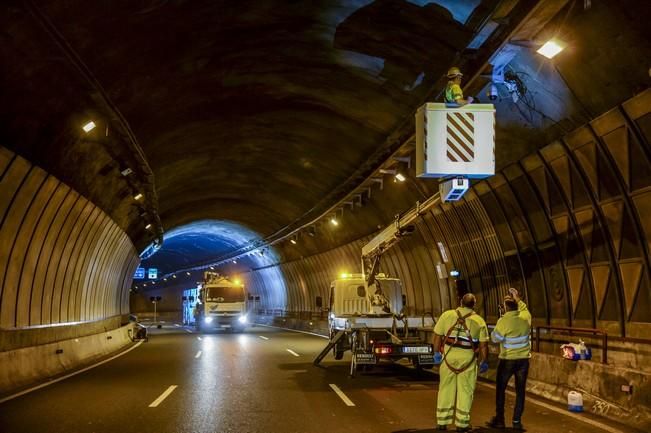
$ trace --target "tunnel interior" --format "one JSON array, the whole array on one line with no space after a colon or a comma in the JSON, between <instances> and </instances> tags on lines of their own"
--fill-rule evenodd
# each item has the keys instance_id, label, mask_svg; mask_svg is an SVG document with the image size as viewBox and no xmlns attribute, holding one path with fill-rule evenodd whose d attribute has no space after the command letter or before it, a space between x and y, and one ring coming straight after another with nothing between
<instances>
[{"instance_id":1,"label":"tunnel interior","mask_svg":"<svg viewBox=\"0 0 651 433\"><path fill-rule=\"evenodd\" d=\"M461 201L438 204L422 214L412 233L383 255L380 272L402 279L408 314L437 316L456 304L458 279L478 298L477 310L490 324L498 320L498 306L510 286L522 291L538 326L602 329L622 348L622 365L643 369L645 364L627 344L647 344L651 325L651 72L650 4L637 1L353 0L293 2L162 1L81 2L50 1L0 5L0 96L0 339L6 352L122 328L132 312L146 318L153 308L151 298L162 297L157 311L173 315L182 309L182 291L196 286L208 269L243 281L260 317L324 321L330 283L338 274L361 272L360 250L378 231L394 223L396 216L436 195L440 182L416 176L414 111L425 102L441 102L448 68L456 64L464 70L464 93L495 106L495 175L475 182ZM564 41L565 49L551 60L535 50L551 37ZM157 278L132 279L137 267L159 269Z\"/></svg>"}]
</instances>

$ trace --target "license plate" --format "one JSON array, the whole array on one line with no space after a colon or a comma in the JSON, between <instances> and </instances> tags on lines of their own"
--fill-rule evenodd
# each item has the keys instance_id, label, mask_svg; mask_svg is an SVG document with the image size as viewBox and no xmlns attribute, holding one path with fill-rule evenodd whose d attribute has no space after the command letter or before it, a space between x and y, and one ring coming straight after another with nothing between
<instances>
[{"instance_id":1,"label":"license plate","mask_svg":"<svg viewBox=\"0 0 651 433\"><path fill-rule=\"evenodd\" d=\"M419 364L435 364L433 356L433 354L422 354L418 355Z\"/></svg>"},{"instance_id":2,"label":"license plate","mask_svg":"<svg viewBox=\"0 0 651 433\"><path fill-rule=\"evenodd\" d=\"M355 353L356 359L356 363L359 364L376 364L377 362L376 358L374 354L358 353L356 355Z\"/></svg>"},{"instance_id":3,"label":"license plate","mask_svg":"<svg viewBox=\"0 0 651 433\"><path fill-rule=\"evenodd\" d=\"M426 353L430 353L430 347L428 346L409 346L407 347L403 347L403 353L410 353L417 354Z\"/></svg>"}]
</instances>

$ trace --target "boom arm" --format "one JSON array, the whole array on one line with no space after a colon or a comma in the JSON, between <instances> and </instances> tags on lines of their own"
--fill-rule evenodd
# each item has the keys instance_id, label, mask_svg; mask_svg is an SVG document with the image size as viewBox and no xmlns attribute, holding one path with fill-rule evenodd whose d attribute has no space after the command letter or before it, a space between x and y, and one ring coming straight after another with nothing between
<instances>
[{"instance_id":1,"label":"boom arm","mask_svg":"<svg viewBox=\"0 0 651 433\"><path fill-rule=\"evenodd\" d=\"M379 270L379 266L381 255L395 244L403 237L412 233L416 229L412 224L424 213L432 207L440 202L440 194L438 193L429 198L423 203L417 202L415 207L401 215L397 215L394 222L379 233L369 243L362 247L362 268L367 286L372 285Z\"/></svg>"}]
</instances>

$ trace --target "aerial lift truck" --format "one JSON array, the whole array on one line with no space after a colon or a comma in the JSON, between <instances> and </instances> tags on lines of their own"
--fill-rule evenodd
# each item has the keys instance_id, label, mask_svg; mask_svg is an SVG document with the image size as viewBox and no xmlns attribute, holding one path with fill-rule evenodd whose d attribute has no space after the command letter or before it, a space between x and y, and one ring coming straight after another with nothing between
<instances>
[{"instance_id":1,"label":"aerial lift truck","mask_svg":"<svg viewBox=\"0 0 651 433\"><path fill-rule=\"evenodd\" d=\"M329 352L333 352L335 359L342 359L345 351L351 350L350 375L381 362L407 358L419 370L433 366L433 347L426 337L436 321L430 312L417 317L403 314L405 301L400 280L384 276L379 271L382 255L397 242L414 231L414 224L419 217L441 201L450 202L459 200L468 189L470 178L485 178L495 173L494 150L494 107L490 104L472 104L461 107L452 107L445 104L427 103L416 112L416 176L441 179L438 193L396 218L394 222L383 230L362 248L361 258L362 274L346 274L332 282L329 295L329 317L330 339L327 345L314 361L317 366Z\"/></svg>"}]
</instances>

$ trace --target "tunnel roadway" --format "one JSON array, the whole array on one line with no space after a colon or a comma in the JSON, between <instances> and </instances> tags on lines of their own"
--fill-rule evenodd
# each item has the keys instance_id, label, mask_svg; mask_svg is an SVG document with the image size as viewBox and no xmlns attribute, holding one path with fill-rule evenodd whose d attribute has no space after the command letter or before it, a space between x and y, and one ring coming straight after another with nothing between
<instances>
[{"instance_id":1,"label":"tunnel roadway","mask_svg":"<svg viewBox=\"0 0 651 433\"><path fill-rule=\"evenodd\" d=\"M322 433L326 432L375 433L422 433L433 432L437 376L430 372L418 378L412 369L402 366L390 366L350 379L347 375L348 363L327 357L322 368L312 366L312 361L326 342L317 336L265 327L253 327L241 334L200 334L177 324L152 330L149 341L110 361L82 373L0 404L0 432L5 433L43 432L54 433L146 432L167 433ZM594 425L595 417L576 418L565 414L563 408L549 403L537 404L529 400L524 417L525 426L530 433L570 432L577 433L622 433L636 431L598 419L605 428ZM478 432L499 432L480 426L492 416L494 392L489 384L480 384L476 392L471 421ZM508 396L507 411L512 410L513 398Z\"/></svg>"}]
</instances>

